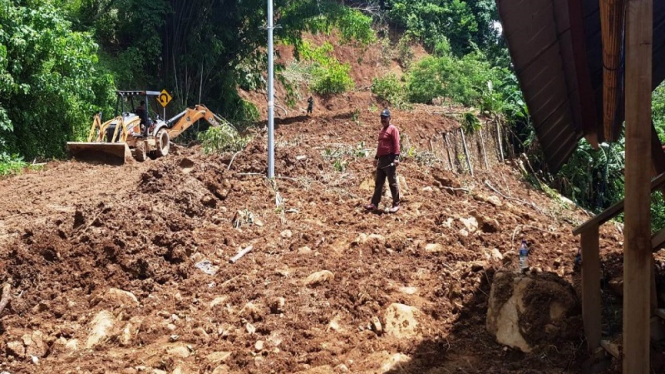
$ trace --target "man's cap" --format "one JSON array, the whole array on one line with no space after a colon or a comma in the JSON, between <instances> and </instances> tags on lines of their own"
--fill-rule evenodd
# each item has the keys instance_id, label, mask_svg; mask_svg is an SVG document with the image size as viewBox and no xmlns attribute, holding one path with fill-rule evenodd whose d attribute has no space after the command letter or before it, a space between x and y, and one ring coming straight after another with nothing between
<instances>
[{"instance_id":1,"label":"man's cap","mask_svg":"<svg viewBox=\"0 0 665 374\"><path fill-rule=\"evenodd\" d=\"M381 113L380 116L383 117L390 117L391 115L390 116L390 111L388 109L384 109Z\"/></svg>"}]
</instances>

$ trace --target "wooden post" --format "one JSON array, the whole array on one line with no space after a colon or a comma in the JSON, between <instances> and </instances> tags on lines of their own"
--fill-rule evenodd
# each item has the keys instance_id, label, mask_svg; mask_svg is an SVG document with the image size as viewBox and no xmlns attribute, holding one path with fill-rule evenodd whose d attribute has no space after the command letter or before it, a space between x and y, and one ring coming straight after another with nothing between
<instances>
[{"instance_id":1,"label":"wooden post","mask_svg":"<svg viewBox=\"0 0 665 374\"><path fill-rule=\"evenodd\" d=\"M599 225L594 225L581 233L582 261L582 308L584 329L589 351L592 351L600 346L601 334L601 301L600 278L599 239Z\"/></svg>"},{"instance_id":2,"label":"wooden post","mask_svg":"<svg viewBox=\"0 0 665 374\"><path fill-rule=\"evenodd\" d=\"M626 139L624 261L623 348L623 374L648 374L650 367L650 281L651 269L650 212L650 168L644 167L651 162L651 128L652 49L653 29L653 0L628 0L627 7L626 38Z\"/></svg>"},{"instance_id":3,"label":"wooden post","mask_svg":"<svg viewBox=\"0 0 665 374\"><path fill-rule=\"evenodd\" d=\"M499 123L500 121L498 117L495 120L497 136L500 159L501 162L504 163L504 156L502 146L501 136L500 125Z\"/></svg>"},{"instance_id":4,"label":"wooden post","mask_svg":"<svg viewBox=\"0 0 665 374\"><path fill-rule=\"evenodd\" d=\"M451 172L455 172L455 168L453 163L450 151L450 145L447 138L447 133L442 133L443 140L447 155L450 167Z\"/></svg>"},{"instance_id":5,"label":"wooden post","mask_svg":"<svg viewBox=\"0 0 665 374\"><path fill-rule=\"evenodd\" d=\"M484 159L485 168L489 171L489 167L487 159L486 151L482 129L480 129L479 132L481 145L483 157Z\"/></svg>"},{"instance_id":6,"label":"wooden post","mask_svg":"<svg viewBox=\"0 0 665 374\"><path fill-rule=\"evenodd\" d=\"M656 275L655 268L655 260L652 254L651 256L650 261L651 272L650 270L650 316L655 314L658 308L658 297L656 280L655 275Z\"/></svg>"},{"instance_id":7,"label":"wooden post","mask_svg":"<svg viewBox=\"0 0 665 374\"><path fill-rule=\"evenodd\" d=\"M460 128L460 132L462 140L463 148L467 162L467 163L471 176L474 176L473 168L471 162L465 139L464 132L462 128Z\"/></svg>"}]
</instances>

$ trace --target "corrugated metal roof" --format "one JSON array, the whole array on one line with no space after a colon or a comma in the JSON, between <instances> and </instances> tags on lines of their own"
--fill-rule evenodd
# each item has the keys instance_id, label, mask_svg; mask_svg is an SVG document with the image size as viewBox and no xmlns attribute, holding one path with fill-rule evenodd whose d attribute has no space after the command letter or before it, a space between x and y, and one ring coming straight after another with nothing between
<instances>
[{"instance_id":1,"label":"corrugated metal roof","mask_svg":"<svg viewBox=\"0 0 665 374\"><path fill-rule=\"evenodd\" d=\"M599 5L598 0L496 0L499 14L513 64L550 171L555 172L565 163L576 148L579 140L585 135L593 144L602 130L602 50ZM665 79L665 1L659 0L654 2L653 78L654 88Z\"/></svg>"}]
</instances>

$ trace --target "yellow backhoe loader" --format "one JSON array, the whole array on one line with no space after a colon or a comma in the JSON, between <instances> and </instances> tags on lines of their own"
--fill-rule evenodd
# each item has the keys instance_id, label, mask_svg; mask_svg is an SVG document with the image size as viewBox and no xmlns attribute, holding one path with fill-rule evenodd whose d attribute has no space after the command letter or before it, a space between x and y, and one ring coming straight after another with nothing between
<instances>
[{"instance_id":1,"label":"yellow backhoe loader","mask_svg":"<svg viewBox=\"0 0 665 374\"><path fill-rule=\"evenodd\" d=\"M144 161L148 157L156 158L166 156L169 151L170 140L177 137L200 119L204 119L213 126L219 126L223 120L203 105L196 105L185 110L167 121L157 115L154 121L150 118L148 102L148 98L161 95L159 91L117 91L118 99L116 110L116 116L112 119L102 123L102 113L96 114L86 142L67 142L67 151L70 157L74 159L88 162L121 165L133 158L139 161ZM142 104L136 108L135 101L138 97ZM125 111L125 104L129 105L128 111Z\"/></svg>"}]
</instances>

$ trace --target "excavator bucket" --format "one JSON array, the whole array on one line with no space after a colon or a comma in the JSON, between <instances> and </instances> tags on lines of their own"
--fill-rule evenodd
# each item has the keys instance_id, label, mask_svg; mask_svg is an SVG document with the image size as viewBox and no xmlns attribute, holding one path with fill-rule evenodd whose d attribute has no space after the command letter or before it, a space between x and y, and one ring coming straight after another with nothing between
<instances>
[{"instance_id":1,"label":"excavator bucket","mask_svg":"<svg viewBox=\"0 0 665 374\"><path fill-rule=\"evenodd\" d=\"M131 152L126 143L83 142L67 142L67 150L69 157L79 161L87 162L97 164L123 165L127 161L132 160Z\"/></svg>"}]
</instances>

